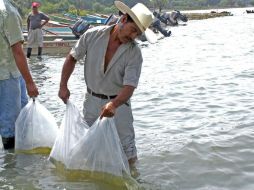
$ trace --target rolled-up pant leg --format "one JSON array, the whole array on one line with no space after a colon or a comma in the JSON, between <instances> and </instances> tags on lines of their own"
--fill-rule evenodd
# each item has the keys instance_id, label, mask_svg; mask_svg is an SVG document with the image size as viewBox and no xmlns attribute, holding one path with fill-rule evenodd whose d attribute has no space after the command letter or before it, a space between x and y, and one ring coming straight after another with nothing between
<instances>
[{"instance_id":1,"label":"rolled-up pant leg","mask_svg":"<svg viewBox=\"0 0 254 190\"><path fill-rule=\"evenodd\" d=\"M128 160L137 156L137 152L135 142L135 133L133 125L133 119L132 110L130 105L128 106L125 104L124 104L117 108L116 112L115 117L114 116L116 126L120 139L124 151L128 159Z\"/></svg>"},{"instance_id":2,"label":"rolled-up pant leg","mask_svg":"<svg viewBox=\"0 0 254 190\"><path fill-rule=\"evenodd\" d=\"M21 108L21 100L20 83L20 79L18 78L9 78L11 79L4 80L0 80L0 135L5 138L12 137L16 136L15 135L15 122L20 112Z\"/></svg>"}]
</instances>

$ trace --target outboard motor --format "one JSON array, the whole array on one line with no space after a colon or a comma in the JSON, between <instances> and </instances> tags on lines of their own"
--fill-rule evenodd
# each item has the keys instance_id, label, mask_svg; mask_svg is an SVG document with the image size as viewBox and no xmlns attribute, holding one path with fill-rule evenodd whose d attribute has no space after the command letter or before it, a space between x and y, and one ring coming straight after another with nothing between
<instances>
[{"instance_id":1,"label":"outboard motor","mask_svg":"<svg viewBox=\"0 0 254 190\"><path fill-rule=\"evenodd\" d=\"M188 20L187 16L182 14L182 13L179 12L181 11L175 10L176 14L175 16L176 18L174 19L180 20L184 22L187 22Z\"/></svg>"},{"instance_id":2,"label":"outboard motor","mask_svg":"<svg viewBox=\"0 0 254 190\"><path fill-rule=\"evenodd\" d=\"M155 18L152 23L151 26L156 30L157 30L162 33L165 37L169 37L171 35L171 31L169 30L167 30L163 28L162 27L160 23L160 20L156 18Z\"/></svg>"},{"instance_id":3,"label":"outboard motor","mask_svg":"<svg viewBox=\"0 0 254 190\"><path fill-rule=\"evenodd\" d=\"M119 17L115 16L117 15L111 14L107 19L104 24L107 25L112 25L118 23L119 19Z\"/></svg>"},{"instance_id":4,"label":"outboard motor","mask_svg":"<svg viewBox=\"0 0 254 190\"><path fill-rule=\"evenodd\" d=\"M69 28L71 29L73 34L74 34L76 38L78 38L89 29L90 25L89 23L88 23L84 20L83 19L79 19L72 27Z\"/></svg>"},{"instance_id":5,"label":"outboard motor","mask_svg":"<svg viewBox=\"0 0 254 190\"><path fill-rule=\"evenodd\" d=\"M161 14L157 12L155 11L154 10L153 15L157 18L163 23L167 25L167 18L162 15L159 15Z\"/></svg>"}]
</instances>

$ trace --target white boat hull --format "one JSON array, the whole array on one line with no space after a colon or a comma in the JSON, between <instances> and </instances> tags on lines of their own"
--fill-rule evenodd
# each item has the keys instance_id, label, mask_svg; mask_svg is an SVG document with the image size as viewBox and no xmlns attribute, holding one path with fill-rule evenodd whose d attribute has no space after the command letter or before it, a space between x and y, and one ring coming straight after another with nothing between
<instances>
[{"instance_id":1,"label":"white boat hull","mask_svg":"<svg viewBox=\"0 0 254 190\"><path fill-rule=\"evenodd\" d=\"M42 54L51 55L67 55L70 51L72 47L76 44L77 40L63 40L61 41L44 41L43 44L43 49ZM38 49L39 48L33 48L32 53L32 55L37 55ZM23 49L26 54L27 48L27 43L25 42L23 46Z\"/></svg>"}]
</instances>

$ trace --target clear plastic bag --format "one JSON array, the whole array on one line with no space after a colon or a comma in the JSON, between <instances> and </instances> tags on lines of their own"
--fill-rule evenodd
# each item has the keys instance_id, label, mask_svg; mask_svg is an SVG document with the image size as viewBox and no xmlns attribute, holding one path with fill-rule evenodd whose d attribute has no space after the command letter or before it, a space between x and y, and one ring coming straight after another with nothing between
<instances>
[{"instance_id":1,"label":"clear plastic bag","mask_svg":"<svg viewBox=\"0 0 254 190\"><path fill-rule=\"evenodd\" d=\"M65 164L69 162L69 154L72 148L77 144L80 139L84 137L87 131L88 126L84 120L83 119L77 107L68 100L66 107L66 112L63 119L60 127L60 131L57 137L51 152L49 158L50 161L57 165L57 163L67 165Z\"/></svg>"},{"instance_id":2,"label":"clear plastic bag","mask_svg":"<svg viewBox=\"0 0 254 190\"><path fill-rule=\"evenodd\" d=\"M113 118L104 118L100 119L98 118L88 131L85 137L81 139L77 145L73 148L70 154L70 159L67 167L71 169L82 170L94 172L99 172L105 174L111 174L115 176L119 176L122 177L126 175L130 175L130 172L128 163L127 158L123 150L115 125Z\"/></svg>"},{"instance_id":3,"label":"clear plastic bag","mask_svg":"<svg viewBox=\"0 0 254 190\"><path fill-rule=\"evenodd\" d=\"M58 129L55 119L51 113L42 105L40 104L38 100L33 100L31 99L25 107L21 111L16 121L15 126L15 152L32 153L49 153L55 141L57 135Z\"/></svg>"},{"instance_id":4,"label":"clear plastic bag","mask_svg":"<svg viewBox=\"0 0 254 190\"><path fill-rule=\"evenodd\" d=\"M95 175L99 178L105 178L106 175L109 180L108 174L121 177L130 175L129 165L121 144L114 122L114 118L109 118L97 119L95 123L90 128L82 118L77 108L68 100L66 113L62 122L60 131L50 155L49 160L56 165L58 169L64 168L72 171L87 172L85 176Z\"/></svg>"}]
</instances>

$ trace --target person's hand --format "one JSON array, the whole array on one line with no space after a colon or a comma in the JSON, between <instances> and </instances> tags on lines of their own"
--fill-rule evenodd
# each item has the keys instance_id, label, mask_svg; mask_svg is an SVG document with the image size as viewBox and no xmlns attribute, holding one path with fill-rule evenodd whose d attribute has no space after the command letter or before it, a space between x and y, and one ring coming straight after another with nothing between
<instances>
[{"instance_id":1,"label":"person's hand","mask_svg":"<svg viewBox=\"0 0 254 190\"><path fill-rule=\"evenodd\" d=\"M34 82L30 83L26 83L26 86L28 94L30 97L37 97L39 94L38 90Z\"/></svg>"},{"instance_id":2,"label":"person's hand","mask_svg":"<svg viewBox=\"0 0 254 190\"><path fill-rule=\"evenodd\" d=\"M66 104L68 99L69 99L70 95L70 92L67 86L60 86L59 93L58 92L59 99L60 97L65 104Z\"/></svg>"},{"instance_id":3,"label":"person's hand","mask_svg":"<svg viewBox=\"0 0 254 190\"><path fill-rule=\"evenodd\" d=\"M113 102L110 102L108 103L102 107L101 116L100 114L100 119L102 119L104 117L113 117L115 114L116 107L114 106Z\"/></svg>"},{"instance_id":4,"label":"person's hand","mask_svg":"<svg viewBox=\"0 0 254 190\"><path fill-rule=\"evenodd\" d=\"M37 97L39 95L39 91L38 91L37 87L34 82L30 83L26 83L26 86L28 94L30 97Z\"/></svg>"}]
</instances>

